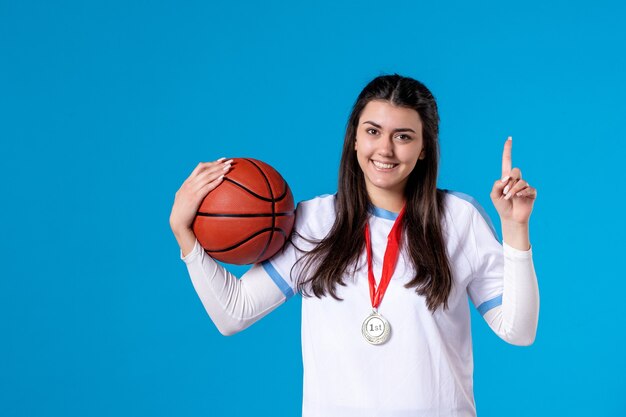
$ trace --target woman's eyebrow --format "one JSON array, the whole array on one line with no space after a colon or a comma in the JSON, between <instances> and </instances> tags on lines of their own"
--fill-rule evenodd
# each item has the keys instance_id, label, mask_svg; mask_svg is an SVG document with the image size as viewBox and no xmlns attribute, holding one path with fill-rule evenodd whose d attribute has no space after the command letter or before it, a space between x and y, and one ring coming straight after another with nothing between
<instances>
[{"instance_id":1,"label":"woman's eyebrow","mask_svg":"<svg viewBox=\"0 0 626 417\"><path fill-rule=\"evenodd\" d=\"M413 129L409 128L396 128L398 129L394 129L393 132L402 132L409 131L415 133L416 133ZM382 128L381 126L371 121L366 121L362 124L368 123L380 129Z\"/></svg>"}]
</instances>

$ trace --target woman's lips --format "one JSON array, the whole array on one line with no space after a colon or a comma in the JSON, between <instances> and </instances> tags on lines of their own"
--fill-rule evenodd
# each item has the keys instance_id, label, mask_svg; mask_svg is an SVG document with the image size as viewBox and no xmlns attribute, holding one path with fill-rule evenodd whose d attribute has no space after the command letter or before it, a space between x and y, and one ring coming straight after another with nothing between
<instances>
[{"instance_id":1,"label":"woman's lips","mask_svg":"<svg viewBox=\"0 0 626 417\"><path fill-rule=\"evenodd\" d=\"M389 171L395 168L398 164L390 163L386 163L378 161L370 160L375 168L376 170L383 171Z\"/></svg>"}]
</instances>

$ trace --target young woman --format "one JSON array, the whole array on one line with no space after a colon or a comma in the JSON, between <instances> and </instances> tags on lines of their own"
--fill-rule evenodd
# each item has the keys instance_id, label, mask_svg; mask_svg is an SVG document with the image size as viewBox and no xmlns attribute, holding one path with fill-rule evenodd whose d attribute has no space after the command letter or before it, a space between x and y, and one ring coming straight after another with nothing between
<instances>
[{"instance_id":1,"label":"young woman","mask_svg":"<svg viewBox=\"0 0 626 417\"><path fill-rule=\"evenodd\" d=\"M357 99L347 124L336 194L317 197L297 204L294 232L283 250L267 261L255 265L239 280L209 257L196 240L190 225L204 196L219 185L231 164L223 159L198 165L176 194L170 221L194 286L208 314L223 335L230 335L249 327L297 293L302 296L302 341L304 374L303 417L368 416L475 416L469 298L494 332L504 340L515 345L531 345L534 340L538 321L539 295L529 239L529 219L537 193L511 164L511 137L505 142L502 161L502 176L494 182L490 196L501 219L503 242L499 243L495 230L483 209L469 195L436 188L439 151L437 105L430 91L420 82L397 74L377 77L366 86Z\"/></svg>"}]
</instances>

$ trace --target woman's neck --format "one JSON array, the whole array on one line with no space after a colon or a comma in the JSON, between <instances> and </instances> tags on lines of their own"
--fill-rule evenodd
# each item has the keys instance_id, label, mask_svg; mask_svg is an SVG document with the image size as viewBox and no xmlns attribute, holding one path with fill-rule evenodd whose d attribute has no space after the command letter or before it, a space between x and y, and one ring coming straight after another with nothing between
<instances>
[{"instance_id":1,"label":"woman's neck","mask_svg":"<svg viewBox=\"0 0 626 417\"><path fill-rule=\"evenodd\" d=\"M372 193L370 191L369 196L370 200L374 206L382 209L396 213L400 212L405 203L404 196L396 193L382 193L378 192Z\"/></svg>"}]
</instances>

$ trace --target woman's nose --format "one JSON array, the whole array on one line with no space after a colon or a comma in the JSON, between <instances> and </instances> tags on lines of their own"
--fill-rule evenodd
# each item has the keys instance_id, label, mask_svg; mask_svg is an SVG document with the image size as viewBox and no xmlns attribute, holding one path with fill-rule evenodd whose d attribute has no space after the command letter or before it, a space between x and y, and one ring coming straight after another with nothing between
<instances>
[{"instance_id":1,"label":"woman's nose","mask_svg":"<svg viewBox=\"0 0 626 417\"><path fill-rule=\"evenodd\" d=\"M393 142L391 138L385 138L379 142L379 146L378 151L380 155L388 156L393 155Z\"/></svg>"}]
</instances>

